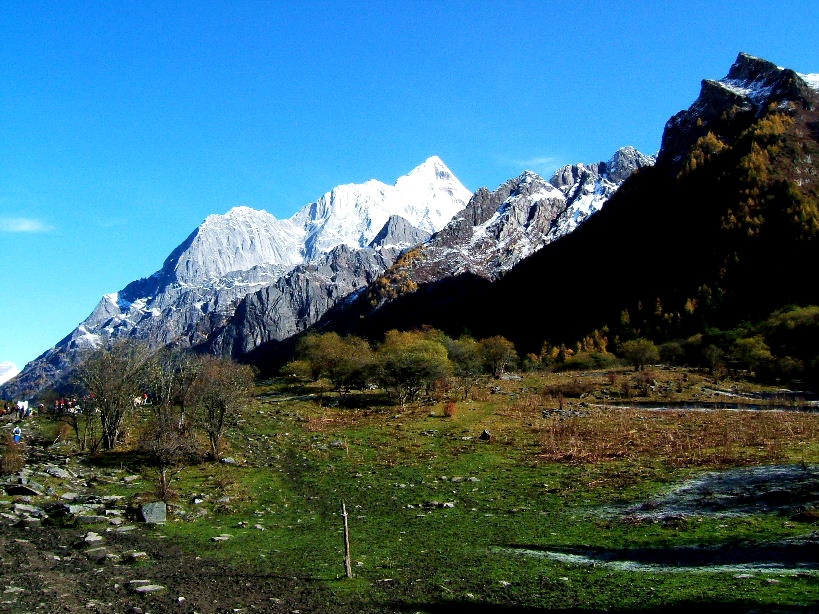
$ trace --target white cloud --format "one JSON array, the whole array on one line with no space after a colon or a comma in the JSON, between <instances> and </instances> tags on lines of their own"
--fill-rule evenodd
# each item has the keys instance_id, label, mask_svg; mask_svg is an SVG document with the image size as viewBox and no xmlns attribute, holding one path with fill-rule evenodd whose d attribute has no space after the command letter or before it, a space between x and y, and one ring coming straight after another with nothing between
<instances>
[{"instance_id":1,"label":"white cloud","mask_svg":"<svg viewBox=\"0 0 819 614\"><path fill-rule=\"evenodd\" d=\"M517 165L526 167L528 169L534 169L547 167L554 168L560 166L560 161L558 158L549 156L543 156L539 157L534 157L527 159L514 161Z\"/></svg>"},{"instance_id":2,"label":"white cloud","mask_svg":"<svg viewBox=\"0 0 819 614\"><path fill-rule=\"evenodd\" d=\"M22 218L0 217L0 231L4 232L25 233L34 233L47 232L53 230L53 227L39 220L31 218Z\"/></svg>"},{"instance_id":3,"label":"white cloud","mask_svg":"<svg viewBox=\"0 0 819 614\"><path fill-rule=\"evenodd\" d=\"M559 168L566 163L559 157L547 155L540 155L527 158L506 158L499 161L506 167L510 167L516 172L520 172L524 170L531 170L548 179Z\"/></svg>"}]
</instances>

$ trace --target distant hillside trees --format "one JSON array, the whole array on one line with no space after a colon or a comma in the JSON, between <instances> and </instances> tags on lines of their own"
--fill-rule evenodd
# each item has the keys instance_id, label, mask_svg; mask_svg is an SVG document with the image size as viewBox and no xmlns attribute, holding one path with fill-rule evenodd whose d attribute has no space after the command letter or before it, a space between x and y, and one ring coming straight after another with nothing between
<instances>
[{"instance_id":1,"label":"distant hillside trees","mask_svg":"<svg viewBox=\"0 0 819 614\"><path fill-rule=\"evenodd\" d=\"M315 381L324 378L330 381L335 389L342 392L376 385L385 390L403 405L416 400L423 394L429 393L435 383L453 377L467 398L477 378L482 374L500 375L505 369L517 363L518 358L513 345L501 336L478 341L466 336L454 340L436 329L426 328L417 331L388 330L383 341L373 349L365 339L354 336L342 337L335 333L311 334L304 337L297 346L295 359L282 368L281 373L287 376Z\"/></svg>"}]
</instances>

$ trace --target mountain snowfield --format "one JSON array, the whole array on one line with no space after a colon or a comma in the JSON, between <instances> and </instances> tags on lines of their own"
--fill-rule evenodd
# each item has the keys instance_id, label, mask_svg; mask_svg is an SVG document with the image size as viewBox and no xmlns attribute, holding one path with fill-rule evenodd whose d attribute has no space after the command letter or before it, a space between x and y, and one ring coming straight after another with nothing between
<instances>
[{"instance_id":1,"label":"mountain snowfield","mask_svg":"<svg viewBox=\"0 0 819 614\"><path fill-rule=\"evenodd\" d=\"M20 371L18 367L14 364L10 362L2 362L0 365L0 384L2 384L16 376Z\"/></svg>"},{"instance_id":2,"label":"mountain snowfield","mask_svg":"<svg viewBox=\"0 0 819 614\"><path fill-rule=\"evenodd\" d=\"M421 232L430 233L441 229L468 201L471 194L439 157L433 156L391 185L376 180L338 186L304 207L289 219L280 220L266 211L237 206L224 214L211 215L168 256L161 269L149 277L134 281L121 290L104 296L87 319L55 346L27 365L20 377L12 383L14 393L37 390L45 383L51 383L76 362L82 353L115 338L130 337L146 340L153 347L171 344L187 347L206 341L212 333L227 322L244 296L273 284L297 266L322 261L335 247L363 248L372 242L390 219L399 216Z\"/></svg>"},{"instance_id":3,"label":"mountain snowfield","mask_svg":"<svg viewBox=\"0 0 819 614\"><path fill-rule=\"evenodd\" d=\"M316 261L340 244L356 249L368 246L392 215L401 216L417 227L433 232L443 227L456 212L463 208L471 194L438 157L432 157L391 185L373 179L365 183L338 186L288 219L280 220L266 211L243 206L233 208L225 214L210 215L167 259L161 270L146 280L135 282L118 293L106 295L89 318L79 326L74 341L79 344L96 345L105 337L135 335L164 345L181 339L182 345L193 345L204 340L213 327L200 321L213 314L229 315L238 299L274 282L297 265Z\"/></svg>"},{"instance_id":4,"label":"mountain snowfield","mask_svg":"<svg viewBox=\"0 0 819 614\"><path fill-rule=\"evenodd\" d=\"M439 157L433 156L391 185L373 179L362 184L347 184L336 187L302 209L289 219L280 220L265 211L242 206L233 208L224 215L212 214L170 255L161 272L170 273L174 280L184 284L195 284L222 277L231 272L249 270L256 266L276 265L286 267L316 260L340 244L355 248L367 247L393 214L402 217L418 229L432 233L442 228L466 203L471 195Z\"/></svg>"}]
</instances>

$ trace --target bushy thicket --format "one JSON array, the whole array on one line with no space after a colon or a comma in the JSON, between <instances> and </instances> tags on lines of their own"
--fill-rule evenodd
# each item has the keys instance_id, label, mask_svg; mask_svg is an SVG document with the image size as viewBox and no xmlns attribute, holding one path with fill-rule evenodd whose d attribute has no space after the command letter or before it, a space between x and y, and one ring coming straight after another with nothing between
<instances>
[{"instance_id":1,"label":"bushy thicket","mask_svg":"<svg viewBox=\"0 0 819 614\"><path fill-rule=\"evenodd\" d=\"M479 340L466 336L454 339L435 329L425 328L417 331L388 330L383 341L373 348L366 339L352 335L343 337L334 332L308 335L301 339L296 351L295 359L282 368L282 374L295 379L316 381L320 379L328 379L334 389L343 392L371 387L381 387L401 403L411 402L428 393L438 381L453 379L466 398L479 375L489 374L499 378L510 366L517 366L518 356L512 343L500 336Z\"/></svg>"},{"instance_id":2,"label":"bushy thicket","mask_svg":"<svg viewBox=\"0 0 819 614\"><path fill-rule=\"evenodd\" d=\"M813 386L819 385L819 306L805 306L790 306L771 313L766 319L756 322L745 322L731 329L708 328L702 333L664 343L659 348L661 358L668 363L705 367L713 371L723 369L747 371L762 382L803 383Z\"/></svg>"}]
</instances>

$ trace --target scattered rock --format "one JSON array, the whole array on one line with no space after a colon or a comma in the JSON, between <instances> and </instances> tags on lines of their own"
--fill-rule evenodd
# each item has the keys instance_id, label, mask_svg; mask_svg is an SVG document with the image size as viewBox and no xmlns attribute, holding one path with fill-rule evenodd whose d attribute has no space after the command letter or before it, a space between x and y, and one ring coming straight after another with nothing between
<instances>
[{"instance_id":1,"label":"scattered rock","mask_svg":"<svg viewBox=\"0 0 819 614\"><path fill-rule=\"evenodd\" d=\"M45 467L45 472L49 475L61 479L70 479L76 477L74 474L65 469L52 465Z\"/></svg>"},{"instance_id":2,"label":"scattered rock","mask_svg":"<svg viewBox=\"0 0 819 614\"><path fill-rule=\"evenodd\" d=\"M133 591L139 594L147 594L165 591L166 589L164 586L152 584L148 584L134 587Z\"/></svg>"},{"instance_id":3,"label":"scattered rock","mask_svg":"<svg viewBox=\"0 0 819 614\"><path fill-rule=\"evenodd\" d=\"M40 517L44 515L44 510L41 508L33 505L23 504L15 504L13 509L14 513L20 515L24 514L28 514L34 516Z\"/></svg>"},{"instance_id":4,"label":"scattered rock","mask_svg":"<svg viewBox=\"0 0 819 614\"><path fill-rule=\"evenodd\" d=\"M152 502L144 504L140 507L140 512L141 518L145 523L152 524L158 524L165 523L167 519L167 505L163 502Z\"/></svg>"},{"instance_id":5,"label":"scattered rock","mask_svg":"<svg viewBox=\"0 0 819 614\"><path fill-rule=\"evenodd\" d=\"M75 515L83 515L88 514L92 512L96 512L102 509L102 506L98 504L77 504L73 505L67 505L67 513Z\"/></svg>"},{"instance_id":6,"label":"scattered rock","mask_svg":"<svg viewBox=\"0 0 819 614\"><path fill-rule=\"evenodd\" d=\"M448 508L454 508L456 503L451 502L427 501L420 506L428 509L435 508L441 509Z\"/></svg>"},{"instance_id":7,"label":"scattered rock","mask_svg":"<svg viewBox=\"0 0 819 614\"><path fill-rule=\"evenodd\" d=\"M147 559L148 557L147 553L142 551L134 551L126 554L125 556L125 560L130 562L134 562Z\"/></svg>"},{"instance_id":8,"label":"scattered rock","mask_svg":"<svg viewBox=\"0 0 819 614\"><path fill-rule=\"evenodd\" d=\"M103 537L97 533L88 531L83 538L83 542L87 544L97 544L101 543L105 541Z\"/></svg>"},{"instance_id":9,"label":"scattered rock","mask_svg":"<svg viewBox=\"0 0 819 614\"><path fill-rule=\"evenodd\" d=\"M123 525L123 526L116 527L115 532L119 533L123 533L132 531L136 529L136 526L132 525Z\"/></svg>"},{"instance_id":10,"label":"scattered rock","mask_svg":"<svg viewBox=\"0 0 819 614\"><path fill-rule=\"evenodd\" d=\"M492 435L490 431L486 429L485 428L479 436L478 439L482 441L490 441L492 437Z\"/></svg>"},{"instance_id":11,"label":"scattered rock","mask_svg":"<svg viewBox=\"0 0 819 614\"><path fill-rule=\"evenodd\" d=\"M107 548L100 546L85 551L84 554L90 559L94 561L99 562L104 561L108 553Z\"/></svg>"},{"instance_id":12,"label":"scattered rock","mask_svg":"<svg viewBox=\"0 0 819 614\"><path fill-rule=\"evenodd\" d=\"M131 483L141 479L141 476L137 475L127 475L129 476L123 476L122 481L126 483Z\"/></svg>"},{"instance_id":13,"label":"scattered rock","mask_svg":"<svg viewBox=\"0 0 819 614\"><path fill-rule=\"evenodd\" d=\"M81 525L94 524L109 522L109 518L105 516L93 515L81 515L76 517L76 523Z\"/></svg>"},{"instance_id":14,"label":"scattered rock","mask_svg":"<svg viewBox=\"0 0 819 614\"><path fill-rule=\"evenodd\" d=\"M237 465L237 461L232 457L226 457L221 459L221 463L229 465Z\"/></svg>"},{"instance_id":15,"label":"scattered rock","mask_svg":"<svg viewBox=\"0 0 819 614\"><path fill-rule=\"evenodd\" d=\"M226 541L233 537L229 534L222 534L217 536L211 537L211 541L215 542Z\"/></svg>"}]
</instances>

